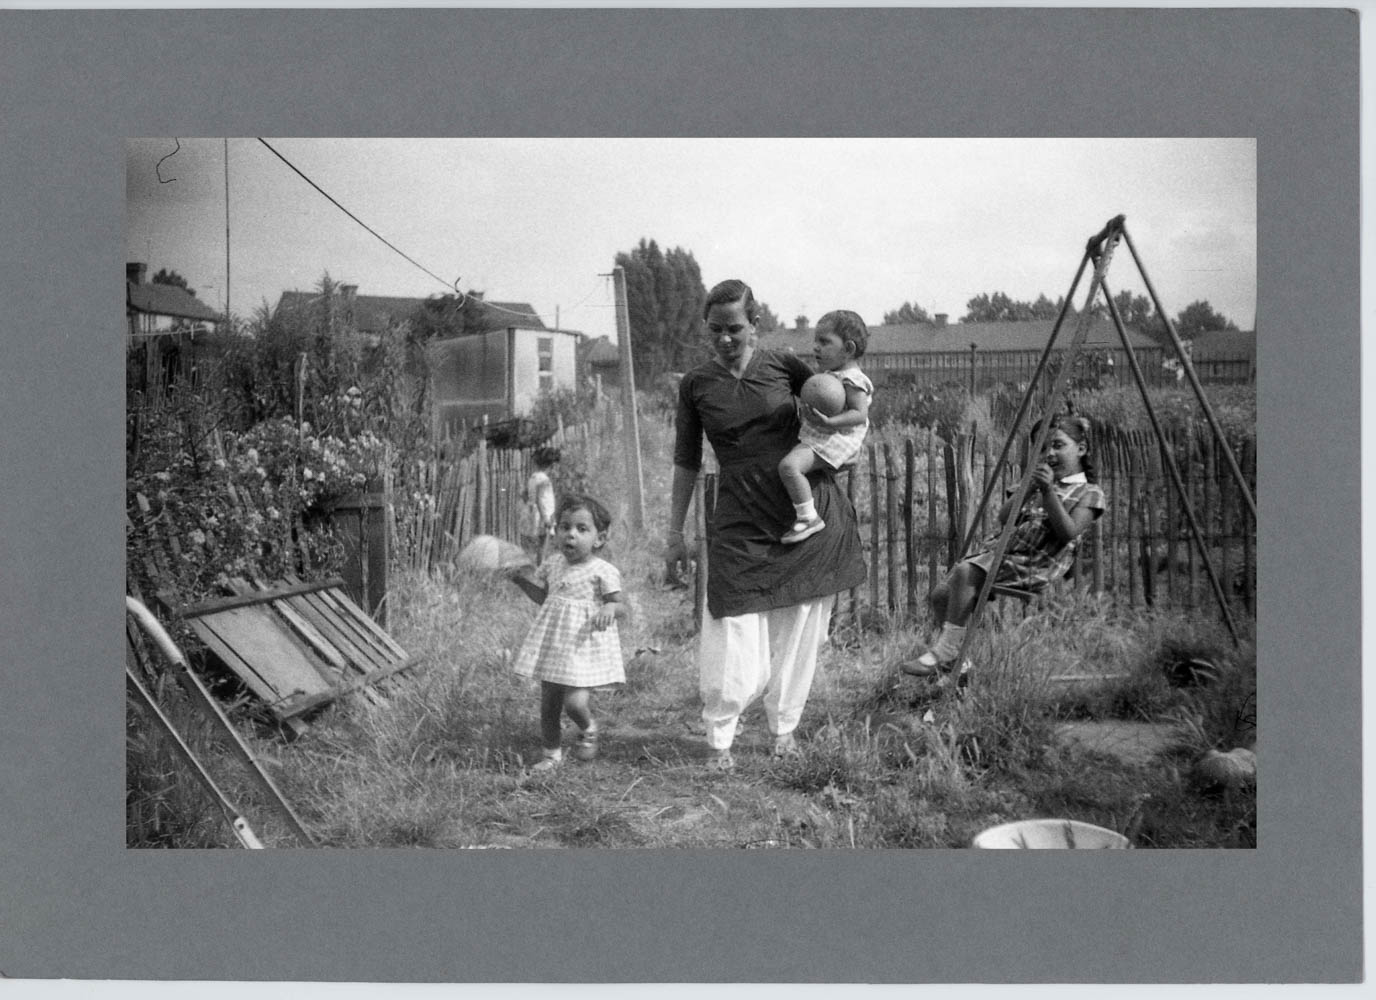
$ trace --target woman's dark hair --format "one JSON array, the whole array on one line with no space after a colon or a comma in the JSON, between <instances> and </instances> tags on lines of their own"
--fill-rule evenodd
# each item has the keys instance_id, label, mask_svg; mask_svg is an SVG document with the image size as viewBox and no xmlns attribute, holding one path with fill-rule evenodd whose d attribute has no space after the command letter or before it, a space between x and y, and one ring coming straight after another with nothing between
<instances>
[{"instance_id":1,"label":"woman's dark hair","mask_svg":"<svg viewBox=\"0 0 1376 1000\"><path fill-rule=\"evenodd\" d=\"M1086 452L1081 458L1081 468L1089 482L1098 482L1097 473L1092 460L1092 426L1088 418L1074 413L1058 413L1034 425L1029 437L1029 446L1034 444L1043 422L1050 424L1052 431L1060 430L1077 443L1085 446Z\"/></svg>"},{"instance_id":2,"label":"woman's dark hair","mask_svg":"<svg viewBox=\"0 0 1376 1000\"><path fill-rule=\"evenodd\" d=\"M594 525L599 532L605 532L609 530L612 519L610 514L604 505L594 498L584 494L568 494L563 497L557 506L555 518L556 523L565 513L581 509L587 510L593 519Z\"/></svg>"},{"instance_id":3,"label":"woman's dark hair","mask_svg":"<svg viewBox=\"0 0 1376 1000\"><path fill-rule=\"evenodd\" d=\"M554 446L539 446L532 454L532 461L540 469L550 468L561 460L561 450Z\"/></svg>"},{"instance_id":4,"label":"woman's dark hair","mask_svg":"<svg viewBox=\"0 0 1376 1000\"><path fill-rule=\"evenodd\" d=\"M851 342L854 346L854 356L857 360L865 354L868 341L868 330L861 317L855 312L848 310L835 310L824 315L819 319L816 326L818 330L828 326L844 342Z\"/></svg>"},{"instance_id":5,"label":"woman's dark hair","mask_svg":"<svg viewBox=\"0 0 1376 1000\"><path fill-rule=\"evenodd\" d=\"M703 308L703 319L706 319L713 305L741 302L747 319L752 325L758 321L760 310L755 300L750 286L738 279L727 279L717 284L708 292Z\"/></svg>"}]
</instances>

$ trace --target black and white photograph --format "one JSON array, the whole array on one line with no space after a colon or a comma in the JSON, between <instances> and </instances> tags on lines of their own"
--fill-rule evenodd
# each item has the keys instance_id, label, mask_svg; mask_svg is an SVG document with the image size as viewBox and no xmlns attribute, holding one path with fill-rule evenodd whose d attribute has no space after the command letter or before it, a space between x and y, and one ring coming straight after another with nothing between
<instances>
[{"instance_id":1,"label":"black and white photograph","mask_svg":"<svg viewBox=\"0 0 1376 1000\"><path fill-rule=\"evenodd\" d=\"M0 13L0 214L3 341L0 648L4 648L0 977L13 984L362 990L482 988L793 990L1079 991L1361 982L1363 976L1362 537L1361 281L1359 11L1285 8L567 7L6 10Z\"/></svg>"},{"instance_id":2,"label":"black and white photograph","mask_svg":"<svg viewBox=\"0 0 1376 1000\"><path fill-rule=\"evenodd\" d=\"M127 141L127 564L131 601L127 843L131 847L729 848L1253 848L1257 846L1256 523L1256 160L1254 139L347 139L166 137Z\"/></svg>"}]
</instances>

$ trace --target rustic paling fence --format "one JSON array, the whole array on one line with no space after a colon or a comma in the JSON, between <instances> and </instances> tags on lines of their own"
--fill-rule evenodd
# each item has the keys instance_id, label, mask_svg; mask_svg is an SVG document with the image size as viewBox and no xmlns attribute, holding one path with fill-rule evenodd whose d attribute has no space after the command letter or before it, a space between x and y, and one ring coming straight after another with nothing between
<instances>
[{"instance_id":1,"label":"rustic paling fence","mask_svg":"<svg viewBox=\"0 0 1376 1000\"><path fill-rule=\"evenodd\" d=\"M391 509L394 564L429 573L450 565L463 547L477 535L491 535L517 542L522 490L533 467L533 448L492 448L480 436L475 446L465 452L462 438L442 438L433 457L394 464L384 490L392 497ZM615 407L605 407L585 423L565 426L562 421L546 444L561 448L578 444L590 468L602 461L604 454L619 451L620 417Z\"/></svg>"},{"instance_id":2,"label":"rustic paling fence","mask_svg":"<svg viewBox=\"0 0 1376 1000\"><path fill-rule=\"evenodd\" d=\"M866 611L909 620L922 616L926 595L958 555L964 533L991 475L997 474L999 482L980 526L980 537L996 531L995 513L1006 492L1016 488L1020 466L995 470L1001 438L975 432L961 433L948 443L931 431L897 441L873 441L855 466L842 472L842 483L855 504L869 568L868 582L843 598L842 611L856 616ZM1097 427L1091 444L1098 480L1106 495L1107 509L1077 545L1074 565L1063 585L1128 606L1171 606L1217 613L1215 597L1191 535L1185 513L1162 463L1161 445L1150 432ZM1204 425L1167 433L1165 445L1174 454L1208 553L1234 612L1255 617L1256 573L1255 531L1216 441ZM1243 441L1237 454L1250 490L1255 491L1255 445Z\"/></svg>"},{"instance_id":3,"label":"rustic paling fence","mask_svg":"<svg viewBox=\"0 0 1376 1000\"><path fill-rule=\"evenodd\" d=\"M843 596L841 614L886 616L911 621L925 615L925 596L958 556L965 531L992 474L1000 480L979 529L981 537L996 530L994 519L1005 492L1015 488L1023 454L1011 454L1012 467L994 470L1003 437L971 428L947 441L931 430L885 441L878 433L855 465L841 473L841 482L856 508L869 571L866 585ZM1062 586L1102 597L1121 606L1172 606L1216 614L1216 602L1182 507L1162 463L1161 446L1150 432L1095 426L1091 451L1107 503L1106 511L1078 543L1073 569ZM427 571L448 565L472 537L486 533L516 541L521 490L532 466L530 449L491 449L481 445L462 458L433 460L416 464L415 494L404 502L397 490L395 555L402 565ZM1255 531L1217 444L1203 423L1167 433L1165 444L1174 455L1213 566L1235 613L1255 616L1256 572ZM591 466L619 452L619 423L613 410L588 423L559 429L550 443L562 446L576 443ZM1235 447L1250 490L1255 491L1255 445L1248 440ZM708 497L715 482L710 471L705 477Z\"/></svg>"}]
</instances>

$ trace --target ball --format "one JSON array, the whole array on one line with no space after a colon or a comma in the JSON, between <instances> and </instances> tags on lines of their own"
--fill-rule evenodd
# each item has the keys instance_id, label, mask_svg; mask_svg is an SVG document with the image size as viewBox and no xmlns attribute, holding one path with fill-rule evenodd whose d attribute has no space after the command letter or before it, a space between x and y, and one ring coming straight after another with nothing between
<instances>
[{"instance_id":1,"label":"ball","mask_svg":"<svg viewBox=\"0 0 1376 1000\"><path fill-rule=\"evenodd\" d=\"M819 412L826 416L836 416L846 409L846 394L845 387L840 378L828 372L812 375L804 384L800 393L800 398Z\"/></svg>"},{"instance_id":2,"label":"ball","mask_svg":"<svg viewBox=\"0 0 1376 1000\"><path fill-rule=\"evenodd\" d=\"M527 564L529 559L520 547L508 541L488 535L481 535L473 538L458 555L456 562L458 571L470 573L486 572L490 573Z\"/></svg>"}]
</instances>

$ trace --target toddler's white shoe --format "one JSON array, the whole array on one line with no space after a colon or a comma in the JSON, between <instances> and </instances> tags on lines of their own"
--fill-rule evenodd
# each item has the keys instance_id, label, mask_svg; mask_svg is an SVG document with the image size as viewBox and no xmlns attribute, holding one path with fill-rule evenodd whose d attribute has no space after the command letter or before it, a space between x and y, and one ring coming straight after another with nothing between
<instances>
[{"instance_id":1,"label":"toddler's white shoe","mask_svg":"<svg viewBox=\"0 0 1376 1000\"><path fill-rule=\"evenodd\" d=\"M783 535L780 540L782 544L795 544L821 531L826 527L823 518L817 517L809 520L800 520L795 522L790 530Z\"/></svg>"}]
</instances>

